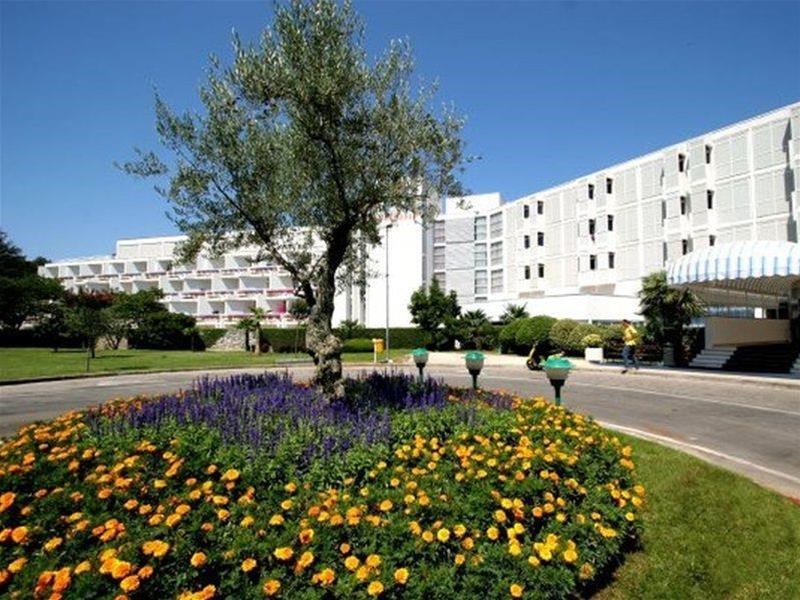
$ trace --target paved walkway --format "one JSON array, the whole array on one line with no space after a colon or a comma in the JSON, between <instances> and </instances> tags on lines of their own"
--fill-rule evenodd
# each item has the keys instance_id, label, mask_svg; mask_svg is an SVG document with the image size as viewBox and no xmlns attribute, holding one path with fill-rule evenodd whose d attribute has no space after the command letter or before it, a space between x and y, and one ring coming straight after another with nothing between
<instances>
[{"instance_id":1,"label":"paved walkway","mask_svg":"<svg viewBox=\"0 0 800 600\"><path fill-rule=\"evenodd\" d=\"M794 381L773 385L759 377L717 375L713 377L701 375L690 377L671 371L647 370L621 375L618 368L578 368L570 376L562 393L566 406L593 416L605 425L623 432L675 447L739 473L787 495L800 499L800 395ZM184 372L105 377L0 387L0 435L8 435L22 425L37 419L51 418L68 410L95 405L110 398L173 391L186 386L203 373ZM522 361L519 357L490 355L480 379L482 386L508 389L524 395L543 395L552 398L552 391L543 373L529 371L519 363L500 364L500 360ZM458 356L452 354L453 364L440 364L435 354L426 373L457 385L469 385L470 378ZM308 367L295 367L290 370L299 378L307 378L314 372ZM371 366L347 366L348 373L371 370ZM214 371L212 375L259 370ZM414 369L406 363L395 368Z\"/></svg>"}]
</instances>

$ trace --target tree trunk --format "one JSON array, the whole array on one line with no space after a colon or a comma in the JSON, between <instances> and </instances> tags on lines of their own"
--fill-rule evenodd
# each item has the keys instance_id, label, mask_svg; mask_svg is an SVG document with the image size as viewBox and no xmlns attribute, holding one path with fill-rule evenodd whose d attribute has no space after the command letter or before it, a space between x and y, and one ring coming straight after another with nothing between
<instances>
[{"instance_id":1,"label":"tree trunk","mask_svg":"<svg viewBox=\"0 0 800 600\"><path fill-rule=\"evenodd\" d=\"M255 339L254 352L256 356L261 355L261 329L260 325L255 328Z\"/></svg>"},{"instance_id":2,"label":"tree trunk","mask_svg":"<svg viewBox=\"0 0 800 600\"><path fill-rule=\"evenodd\" d=\"M344 393L344 387L342 379L341 351L342 345L339 339L334 335L331 324L334 307L335 286L333 277L322 277L315 294L316 301L311 309L307 324L306 335L306 346L316 365L315 384L319 386L326 398L330 401L343 397Z\"/></svg>"}]
</instances>

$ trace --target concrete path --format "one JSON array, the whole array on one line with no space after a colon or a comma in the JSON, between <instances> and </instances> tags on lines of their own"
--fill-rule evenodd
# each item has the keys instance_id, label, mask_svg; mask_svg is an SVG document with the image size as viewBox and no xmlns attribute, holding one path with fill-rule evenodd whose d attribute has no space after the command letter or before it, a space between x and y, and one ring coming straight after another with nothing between
<instances>
[{"instance_id":1,"label":"concrete path","mask_svg":"<svg viewBox=\"0 0 800 600\"><path fill-rule=\"evenodd\" d=\"M800 499L800 387L793 381L764 381L763 377L683 375L672 371L647 370L621 375L618 368L580 368L571 374L562 394L565 405L593 416L609 427L678 448L737 472L787 495ZM184 372L141 375L127 375L77 380L25 384L0 387L0 435L8 435L22 425L34 420L51 418L68 410L95 405L111 398L173 391L189 385L201 372ZM523 394L553 396L544 374L531 372L519 365L497 364L488 361L479 383L486 387L503 388ZM448 365L431 364L427 373L458 385L469 385L470 379L462 363ZM313 372L308 366L291 368L297 378L306 378ZM213 375L259 371L253 368L225 371L213 371ZM349 366L346 371L353 373L372 368ZM413 368L406 364L395 368Z\"/></svg>"}]
</instances>

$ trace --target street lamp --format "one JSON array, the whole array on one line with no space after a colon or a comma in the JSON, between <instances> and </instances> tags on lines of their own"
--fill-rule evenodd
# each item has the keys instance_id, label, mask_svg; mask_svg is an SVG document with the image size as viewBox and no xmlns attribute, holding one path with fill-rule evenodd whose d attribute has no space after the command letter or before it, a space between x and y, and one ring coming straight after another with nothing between
<instances>
[{"instance_id":1,"label":"street lamp","mask_svg":"<svg viewBox=\"0 0 800 600\"><path fill-rule=\"evenodd\" d=\"M473 389L477 391L477 379L483 367L485 358L484 354L478 351L471 351L465 355L465 361L467 369L472 377L473 383Z\"/></svg>"},{"instance_id":2,"label":"street lamp","mask_svg":"<svg viewBox=\"0 0 800 600\"><path fill-rule=\"evenodd\" d=\"M424 380L424 376L423 372L428 360L429 356L428 351L424 348L417 348L412 351L412 355L415 363L419 371L419 380L422 384Z\"/></svg>"},{"instance_id":3,"label":"street lamp","mask_svg":"<svg viewBox=\"0 0 800 600\"><path fill-rule=\"evenodd\" d=\"M561 406L561 400L560 391L566 380L573 365L570 361L562 357L549 357L542 365L546 375L555 391L555 402L557 406Z\"/></svg>"},{"instance_id":4,"label":"street lamp","mask_svg":"<svg viewBox=\"0 0 800 600\"><path fill-rule=\"evenodd\" d=\"M390 341L389 314L390 305L389 292L389 232L392 226L392 223L387 223L385 239L386 247L385 283L386 305L385 341L386 362L389 363L389 345Z\"/></svg>"}]
</instances>

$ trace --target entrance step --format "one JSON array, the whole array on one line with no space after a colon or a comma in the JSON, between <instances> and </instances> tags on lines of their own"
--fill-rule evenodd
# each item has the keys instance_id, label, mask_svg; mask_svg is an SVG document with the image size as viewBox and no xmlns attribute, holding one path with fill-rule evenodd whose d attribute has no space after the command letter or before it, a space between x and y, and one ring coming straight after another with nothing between
<instances>
[{"instance_id":1,"label":"entrance step","mask_svg":"<svg viewBox=\"0 0 800 600\"><path fill-rule=\"evenodd\" d=\"M713 348L705 348L698 354L694 358L688 365L693 368L718 369L722 369L734 353L736 349L735 347L717 347Z\"/></svg>"},{"instance_id":2,"label":"entrance step","mask_svg":"<svg viewBox=\"0 0 800 600\"><path fill-rule=\"evenodd\" d=\"M789 344L763 344L750 346L741 346L737 348L734 354L725 364L723 368L726 370L746 372L790 373L796 363L797 348Z\"/></svg>"},{"instance_id":3,"label":"entrance step","mask_svg":"<svg viewBox=\"0 0 800 600\"><path fill-rule=\"evenodd\" d=\"M800 376L800 354L798 354L797 358L794 363L790 372L793 375Z\"/></svg>"}]
</instances>

